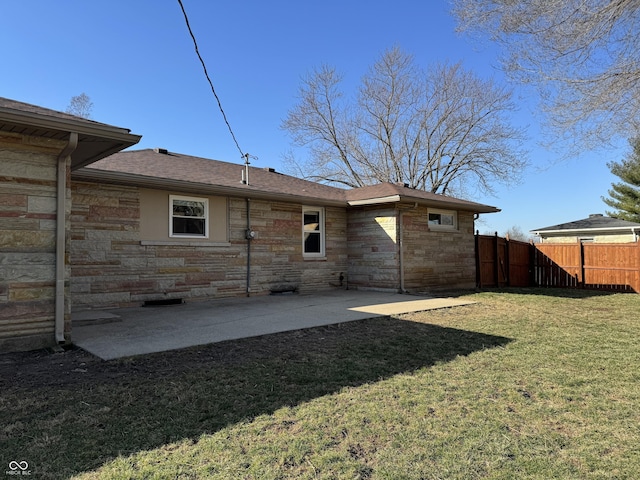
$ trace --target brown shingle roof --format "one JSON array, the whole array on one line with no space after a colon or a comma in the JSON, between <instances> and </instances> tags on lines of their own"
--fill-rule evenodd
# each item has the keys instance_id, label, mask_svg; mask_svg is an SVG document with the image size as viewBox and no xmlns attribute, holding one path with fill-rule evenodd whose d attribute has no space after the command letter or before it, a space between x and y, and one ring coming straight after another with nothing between
<instances>
[{"instance_id":1,"label":"brown shingle roof","mask_svg":"<svg viewBox=\"0 0 640 480\"><path fill-rule=\"evenodd\" d=\"M630 228L640 229L640 223L630 222L625 220L608 217L598 214L593 214L587 218L533 230L531 232L540 232L579 231L583 231L596 230L600 231L611 230L632 229Z\"/></svg>"},{"instance_id":2,"label":"brown shingle roof","mask_svg":"<svg viewBox=\"0 0 640 480\"><path fill-rule=\"evenodd\" d=\"M219 192L224 194L270 198L294 199L340 205L346 204L345 190L297 178L266 169L249 167L249 185L242 183L242 176L245 169L244 165L185 155L171 152L163 153L158 149L120 152L93 164L79 172L78 178L108 179L154 187L186 188L191 191L210 192Z\"/></svg>"},{"instance_id":3,"label":"brown shingle roof","mask_svg":"<svg viewBox=\"0 0 640 480\"><path fill-rule=\"evenodd\" d=\"M389 203L408 202L437 207L484 213L500 211L494 207L388 183L348 190L325 185L279 173L272 170L249 167L249 186L242 183L244 165L212 160L153 149L119 152L77 172L75 178L101 181L105 180L156 188L173 188L188 191L297 201L331 205L371 205Z\"/></svg>"}]
</instances>

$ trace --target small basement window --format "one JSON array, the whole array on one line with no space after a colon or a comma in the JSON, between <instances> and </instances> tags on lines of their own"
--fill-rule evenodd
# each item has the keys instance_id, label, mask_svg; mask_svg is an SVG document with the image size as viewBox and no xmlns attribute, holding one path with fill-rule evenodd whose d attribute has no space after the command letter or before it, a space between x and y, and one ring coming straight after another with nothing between
<instances>
[{"instance_id":1,"label":"small basement window","mask_svg":"<svg viewBox=\"0 0 640 480\"><path fill-rule=\"evenodd\" d=\"M174 237L208 238L209 234L209 207L207 198L178 196L174 195L170 195L169 199L170 203L169 236Z\"/></svg>"},{"instance_id":2,"label":"small basement window","mask_svg":"<svg viewBox=\"0 0 640 480\"><path fill-rule=\"evenodd\" d=\"M433 229L452 230L457 229L457 212L448 210L444 210L428 209L428 223L429 227Z\"/></svg>"}]
</instances>

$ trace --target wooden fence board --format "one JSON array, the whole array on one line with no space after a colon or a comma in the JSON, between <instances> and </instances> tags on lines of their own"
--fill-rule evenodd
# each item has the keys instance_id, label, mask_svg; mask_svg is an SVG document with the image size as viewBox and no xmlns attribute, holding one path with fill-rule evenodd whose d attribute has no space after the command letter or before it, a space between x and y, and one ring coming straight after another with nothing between
<instances>
[{"instance_id":1,"label":"wooden fence board","mask_svg":"<svg viewBox=\"0 0 640 480\"><path fill-rule=\"evenodd\" d=\"M480 287L495 287L499 286L499 279L496 274L499 262L498 254L495 237L485 236L476 236L476 265L478 270L477 275L478 280L477 283Z\"/></svg>"},{"instance_id":2,"label":"wooden fence board","mask_svg":"<svg viewBox=\"0 0 640 480\"><path fill-rule=\"evenodd\" d=\"M640 243L631 243L627 244L583 244L584 253L585 285L607 285L611 288L640 292Z\"/></svg>"},{"instance_id":3,"label":"wooden fence board","mask_svg":"<svg viewBox=\"0 0 640 480\"><path fill-rule=\"evenodd\" d=\"M582 281L582 274L580 248L576 249L576 244L538 244L533 246L536 250L535 255L535 263L533 267L536 272L536 277L540 286L555 287L561 287L576 288Z\"/></svg>"},{"instance_id":4,"label":"wooden fence board","mask_svg":"<svg viewBox=\"0 0 640 480\"><path fill-rule=\"evenodd\" d=\"M476 250L477 282L479 287L520 286L536 286L570 288L585 288L640 292L640 242L621 244L576 243L566 244L530 244L510 240L495 236L486 236L476 235Z\"/></svg>"},{"instance_id":5,"label":"wooden fence board","mask_svg":"<svg viewBox=\"0 0 640 480\"><path fill-rule=\"evenodd\" d=\"M509 260L508 264L509 278L509 285L515 287L525 287L531 285L531 275L532 271L531 267L532 257L532 248L530 244L523 242L513 241L509 240Z\"/></svg>"}]
</instances>

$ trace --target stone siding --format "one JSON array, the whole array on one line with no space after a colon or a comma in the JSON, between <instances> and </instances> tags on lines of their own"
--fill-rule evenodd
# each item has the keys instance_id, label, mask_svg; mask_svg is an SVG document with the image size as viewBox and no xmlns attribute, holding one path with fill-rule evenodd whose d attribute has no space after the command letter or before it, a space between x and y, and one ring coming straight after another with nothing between
<instances>
[{"instance_id":1,"label":"stone siding","mask_svg":"<svg viewBox=\"0 0 640 480\"><path fill-rule=\"evenodd\" d=\"M426 207L412 208L400 206L400 209L390 208L383 209L369 207L350 210L348 220L349 268L348 285L353 288L400 291L403 277L405 291L425 292L449 288L472 288L475 284L475 262L474 221L472 213L457 212L458 228L451 230L437 230L429 227ZM402 259L398 245L401 241L403 246ZM402 218L402 226L398 227L399 218Z\"/></svg>"},{"instance_id":2,"label":"stone siding","mask_svg":"<svg viewBox=\"0 0 640 480\"><path fill-rule=\"evenodd\" d=\"M457 212L457 228L453 230L442 230L430 229L427 220L427 208L421 208L403 212L404 280L406 291L433 291L450 288L473 288L475 284L475 258L474 217L473 213L463 212Z\"/></svg>"},{"instance_id":3,"label":"stone siding","mask_svg":"<svg viewBox=\"0 0 640 480\"><path fill-rule=\"evenodd\" d=\"M400 287L400 274L397 241L397 212L393 207L384 209L378 208L364 207L350 210L348 216L348 242L349 262L348 281L350 288L354 288L398 291Z\"/></svg>"},{"instance_id":4,"label":"stone siding","mask_svg":"<svg viewBox=\"0 0 640 480\"><path fill-rule=\"evenodd\" d=\"M74 309L103 308L141 304L145 301L178 298L191 299L247 295L247 242L245 232L247 227L246 200L242 198L228 198L228 242L216 243L197 240L154 241L140 240L140 192L138 188L73 181L72 242L72 301ZM346 213L344 208L326 208L326 258L319 260L304 260L302 253L302 205L296 204L250 200L251 228L257 233L250 246L250 295L268 294L273 289L289 287L305 293L339 287L341 273L346 276L347 266L346 235Z\"/></svg>"},{"instance_id":5,"label":"stone siding","mask_svg":"<svg viewBox=\"0 0 640 480\"><path fill-rule=\"evenodd\" d=\"M54 332L55 326L56 217L57 157L66 143L43 138L1 133L0 138L0 352L39 348L55 344ZM68 304L65 309L66 334L70 330ZM67 189L67 205L70 201L70 191Z\"/></svg>"}]
</instances>

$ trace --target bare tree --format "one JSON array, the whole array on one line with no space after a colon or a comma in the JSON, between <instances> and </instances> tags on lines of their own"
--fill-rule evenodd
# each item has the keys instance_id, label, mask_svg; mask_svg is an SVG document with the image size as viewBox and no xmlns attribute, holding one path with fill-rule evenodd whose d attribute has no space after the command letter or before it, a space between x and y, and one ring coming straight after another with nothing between
<instances>
[{"instance_id":1,"label":"bare tree","mask_svg":"<svg viewBox=\"0 0 640 480\"><path fill-rule=\"evenodd\" d=\"M79 96L73 96L65 112L70 114L84 118L89 119L91 118L91 113L93 108L93 104L89 96L82 92Z\"/></svg>"},{"instance_id":2,"label":"bare tree","mask_svg":"<svg viewBox=\"0 0 640 480\"><path fill-rule=\"evenodd\" d=\"M577 151L599 146L619 137L629 138L636 135L640 126L640 17L640 0L540 0L518 1L494 0L453 0L453 13L459 20L459 29L466 32L487 33L504 48L504 69L517 81L536 84L540 89L543 108L555 139L572 141Z\"/></svg>"},{"instance_id":3,"label":"bare tree","mask_svg":"<svg viewBox=\"0 0 640 480\"><path fill-rule=\"evenodd\" d=\"M510 126L507 117L514 108L509 91L488 80L482 80L462 68L460 64L440 65L425 72L415 65L413 57L394 47L384 53L363 78L358 92L351 101L339 89L342 77L332 67L322 66L304 78L297 105L290 110L282 125L291 135L296 145L309 147L310 156L304 168L314 180L355 187L389 181L407 183L410 187L440 193L450 193L473 188L491 194L495 181L507 184L518 181L527 161L520 147L524 135L522 130Z\"/></svg>"},{"instance_id":4,"label":"bare tree","mask_svg":"<svg viewBox=\"0 0 640 480\"><path fill-rule=\"evenodd\" d=\"M525 242L531 241L532 237L526 234L519 225L514 225L504 232L502 235L510 240L515 240Z\"/></svg>"}]
</instances>

